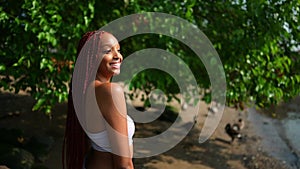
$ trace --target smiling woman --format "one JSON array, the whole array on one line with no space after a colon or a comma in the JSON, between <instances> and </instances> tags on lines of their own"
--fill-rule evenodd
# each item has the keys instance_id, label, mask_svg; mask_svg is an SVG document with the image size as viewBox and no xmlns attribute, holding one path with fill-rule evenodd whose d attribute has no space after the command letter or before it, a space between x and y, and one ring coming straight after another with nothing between
<instances>
[{"instance_id":1,"label":"smiling woman","mask_svg":"<svg viewBox=\"0 0 300 169\"><path fill-rule=\"evenodd\" d=\"M97 77L95 77L99 80L101 80L104 82L109 82L112 76L114 75L118 75L120 72L120 68L123 58L121 54L120 53L120 46L116 38L112 35L108 33L104 33L101 38L100 45L101 43L101 47L100 47L103 54L104 55L100 65L97 73Z\"/></svg>"},{"instance_id":2,"label":"smiling woman","mask_svg":"<svg viewBox=\"0 0 300 169\"><path fill-rule=\"evenodd\" d=\"M103 169L111 169L120 168L133 169L132 156L133 152L132 139L135 129L134 121L127 115L125 99L123 90L117 83L111 83L111 78L120 73L120 69L123 58L120 52L120 46L116 38L110 33L102 31L93 31L85 34L80 41L77 53L77 62L80 64L81 80L75 82L82 84L82 88L76 88L76 93L80 93L80 98L84 104L82 111L77 112L76 106L73 101L74 95L71 90L77 85L72 81L69 93L68 110L64 143L63 154L63 168L65 168L64 158L66 155L66 165L68 169L97 169L101 167ZM84 62L81 62L79 56L83 58ZM96 72L96 76L92 77L94 71ZM94 95L95 99L91 99Z\"/></svg>"}]
</instances>

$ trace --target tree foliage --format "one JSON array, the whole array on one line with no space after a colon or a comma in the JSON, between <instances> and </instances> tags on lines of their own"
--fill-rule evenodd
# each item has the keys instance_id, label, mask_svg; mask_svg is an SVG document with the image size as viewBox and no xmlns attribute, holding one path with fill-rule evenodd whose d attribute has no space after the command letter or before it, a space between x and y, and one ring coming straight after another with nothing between
<instances>
[{"instance_id":1,"label":"tree foliage","mask_svg":"<svg viewBox=\"0 0 300 169\"><path fill-rule=\"evenodd\" d=\"M73 1L53 1L29 0L21 1L15 0L9 1L3 0L1 3L1 13L0 17L1 29L1 56L0 69L1 81L0 86L7 90L13 90L17 93L21 90L26 90L31 93L37 102L33 110L41 109L49 114L52 106L56 103L65 101L68 93L67 88L67 84L70 79L72 71L73 63L75 59L76 43L81 36L82 32L86 31L94 15L94 2L84 3Z\"/></svg>"},{"instance_id":2,"label":"tree foliage","mask_svg":"<svg viewBox=\"0 0 300 169\"><path fill-rule=\"evenodd\" d=\"M299 0L231 0L227 1L209 0L205 1L189 0L180 1L176 0L150 1L146 0L102 1L64 1L54 0L50 1L32 0L1 0L0 15L1 30L0 59L0 87L13 91L26 90L32 94L37 101L33 109L51 112L51 106L58 102L66 101L68 92L68 85L74 65L77 44L82 34L87 31L97 29L114 20L126 15L149 11L169 13L185 19L194 24L207 35L218 52L224 66L227 83L227 99L228 105L233 105L251 100L262 107L292 98L300 93L299 52L300 29L299 22L300 4ZM209 89L210 83L204 67L200 60L195 61L193 52L179 42L169 37L162 36L140 35L122 41L122 49L124 57L137 50L152 47L156 47L168 50L183 59L191 68L200 87ZM149 78L149 70L140 73L138 80L133 80L131 85L134 90L140 89L147 90L151 88L159 88L168 94L169 98L175 97L178 92L177 87L169 76L159 76L159 72L152 71L153 75Z\"/></svg>"}]
</instances>

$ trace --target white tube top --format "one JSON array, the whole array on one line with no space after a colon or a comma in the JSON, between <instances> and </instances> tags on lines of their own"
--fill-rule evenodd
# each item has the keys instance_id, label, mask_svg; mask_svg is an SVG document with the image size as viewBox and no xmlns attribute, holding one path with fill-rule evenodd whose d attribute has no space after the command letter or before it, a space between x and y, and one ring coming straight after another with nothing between
<instances>
[{"instance_id":1,"label":"white tube top","mask_svg":"<svg viewBox=\"0 0 300 169\"><path fill-rule=\"evenodd\" d=\"M107 152L112 152L111 146L109 140L107 130L105 130L103 131L98 133L94 133L86 132L91 141L91 144L92 148L98 151ZM128 133L129 145L132 145L133 143L133 137L135 130L135 125L133 120L127 114L127 121Z\"/></svg>"}]
</instances>

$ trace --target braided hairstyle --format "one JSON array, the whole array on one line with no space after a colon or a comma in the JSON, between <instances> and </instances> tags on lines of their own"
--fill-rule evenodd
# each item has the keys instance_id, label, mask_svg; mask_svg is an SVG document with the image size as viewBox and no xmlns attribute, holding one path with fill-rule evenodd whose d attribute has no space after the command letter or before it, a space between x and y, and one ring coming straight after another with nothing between
<instances>
[{"instance_id":1,"label":"braided hairstyle","mask_svg":"<svg viewBox=\"0 0 300 169\"><path fill-rule=\"evenodd\" d=\"M62 157L62 161L63 169L65 169L65 164L67 169L82 169L84 161L85 156L90 146L89 141L86 134L81 125L77 117L74 106L73 102L72 93L72 80L71 80L68 98L68 109L66 123L65 133L63 143ZM81 93L84 94L88 83L92 78L88 76L94 68L93 65L95 65L97 58L94 54L96 52L89 52L92 50L95 50L95 47L99 47L99 40L104 31L92 31L84 34L80 40L77 49L77 60L79 55L82 50L90 50L90 51L83 54L85 61L83 62L87 65L82 66L85 67L80 71L84 73L83 75L88 75L84 77L84 82ZM83 49L84 45L88 43L93 45L91 48Z\"/></svg>"}]
</instances>

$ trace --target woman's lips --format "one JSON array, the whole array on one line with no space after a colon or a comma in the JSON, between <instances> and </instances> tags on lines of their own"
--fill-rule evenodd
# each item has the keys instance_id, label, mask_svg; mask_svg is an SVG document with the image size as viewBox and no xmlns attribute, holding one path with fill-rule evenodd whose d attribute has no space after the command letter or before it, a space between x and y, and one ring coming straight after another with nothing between
<instances>
[{"instance_id":1,"label":"woman's lips","mask_svg":"<svg viewBox=\"0 0 300 169\"><path fill-rule=\"evenodd\" d=\"M121 63L117 62L119 63L110 63L111 67L114 68L119 69L121 65Z\"/></svg>"}]
</instances>

